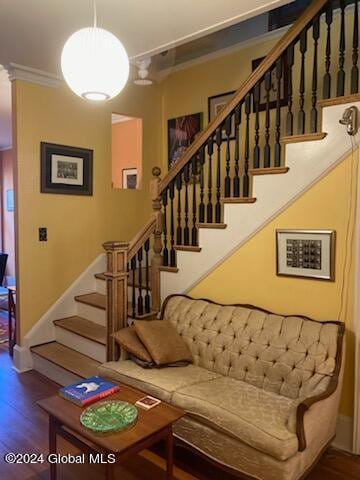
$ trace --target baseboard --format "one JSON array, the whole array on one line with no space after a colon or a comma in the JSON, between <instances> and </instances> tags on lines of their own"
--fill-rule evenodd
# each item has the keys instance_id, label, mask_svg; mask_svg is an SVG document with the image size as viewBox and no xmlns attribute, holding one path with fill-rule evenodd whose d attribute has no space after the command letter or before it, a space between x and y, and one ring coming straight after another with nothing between
<instances>
[{"instance_id":1,"label":"baseboard","mask_svg":"<svg viewBox=\"0 0 360 480\"><path fill-rule=\"evenodd\" d=\"M15 345L13 353L13 360L14 364L13 366L14 370L18 373L23 373L33 369L33 365L32 356L29 347L22 347L18 345Z\"/></svg>"},{"instance_id":2,"label":"baseboard","mask_svg":"<svg viewBox=\"0 0 360 480\"><path fill-rule=\"evenodd\" d=\"M348 452L353 453L353 418L348 416L343 415L339 415L337 421L336 436L332 444L333 446L337 448Z\"/></svg>"}]
</instances>

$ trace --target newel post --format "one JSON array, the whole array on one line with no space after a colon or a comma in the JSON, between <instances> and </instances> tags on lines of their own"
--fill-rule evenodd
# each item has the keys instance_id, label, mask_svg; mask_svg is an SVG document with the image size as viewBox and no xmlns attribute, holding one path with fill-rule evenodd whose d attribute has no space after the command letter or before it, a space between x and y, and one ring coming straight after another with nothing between
<instances>
[{"instance_id":1,"label":"newel post","mask_svg":"<svg viewBox=\"0 0 360 480\"><path fill-rule=\"evenodd\" d=\"M112 336L113 333L127 326L127 315L128 317L127 307L128 303L127 298L127 282L128 278L127 265L128 260L127 257L129 244L124 242L116 241L110 241L103 244L106 254L107 268L104 274L106 278L106 287L107 297L106 301L107 331L107 361L117 360L119 356L119 350L117 345Z\"/></svg>"},{"instance_id":2,"label":"newel post","mask_svg":"<svg viewBox=\"0 0 360 480\"><path fill-rule=\"evenodd\" d=\"M154 253L151 262L151 277L152 299L152 309L157 312L159 311L161 306L160 291L160 268L163 263L162 254L161 256L162 248L163 215L161 209L161 198L159 188L161 169L155 166L152 170L153 178L150 185L150 191L152 203L153 213L156 221L155 225L153 251Z\"/></svg>"}]
</instances>

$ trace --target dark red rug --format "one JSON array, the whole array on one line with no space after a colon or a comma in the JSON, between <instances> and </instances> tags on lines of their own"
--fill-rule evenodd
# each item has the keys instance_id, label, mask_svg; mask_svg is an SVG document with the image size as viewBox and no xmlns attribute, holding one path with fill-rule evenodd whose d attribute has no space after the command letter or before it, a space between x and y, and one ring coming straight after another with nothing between
<instances>
[{"instance_id":1,"label":"dark red rug","mask_svg":"<svg viewBox=\"0 0 360 480\"><path fill-rule=\"evenodd\" d=\"M6 312L0 311L0 344L8 341L8 313Z\"/></svg>"}]
</instances>

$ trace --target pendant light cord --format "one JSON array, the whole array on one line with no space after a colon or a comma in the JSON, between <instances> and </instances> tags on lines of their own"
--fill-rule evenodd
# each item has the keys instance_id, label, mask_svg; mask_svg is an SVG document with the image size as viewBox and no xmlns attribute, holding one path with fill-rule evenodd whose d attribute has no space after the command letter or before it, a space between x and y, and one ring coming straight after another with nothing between
<instances>
[{"instance_id":1,"label":"pendant light cord","mask_svg":"<svg viewBox=\"0 0 360 480\"><path fill-rule=\"evenodd\" d=\"M96 0L94 0L93 4L94 18L94 28L97 28L97 15Z\"/></svg>"}]
</instances>

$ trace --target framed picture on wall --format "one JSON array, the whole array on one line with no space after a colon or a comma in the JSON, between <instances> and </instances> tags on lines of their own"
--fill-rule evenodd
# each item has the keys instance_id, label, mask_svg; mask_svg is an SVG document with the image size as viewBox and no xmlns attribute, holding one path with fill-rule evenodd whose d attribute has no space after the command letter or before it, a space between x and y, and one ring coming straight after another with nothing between
<instances>
[{"instance_id":1,"label":"framed picture on wall","mask_svg":"<svg viewBox=\"0 0 360 480\"><path fill-rule=\"evenodd\" d=\"M282 76L280 84L280 107L286 106L288 97L288 65L286 59L286 57L282 57ZM271 86L269 94L269 108L271 109L276 108L277 100L277 85L276 70L274 65L271 71ZM264 78L260 84L260 96L259 111L262 111L266 109L266 96L265 83ZM256 59L252 60L252 72L256 69L265 57L261 57ZM255 106L253 100L253 109L255 112Z\"/></svg>"},{"instance_id":2,"label":"framed picture on wall","mask_svg":"<svg viewBox=\"0 0 360 480\"><path fill-rule=\"evenodd\" d=\"M137 189L137 187L138 173L136 168L131 168L129 169L123 169L122 172L122 179L123 189Z\"/></svg>"},{"instance_id":3,"label":"framed picture on wall","mask_svg":"<svg viewBox=\"0 0 360 480\"><path fill-rule=\"evenodd\" d=\"M208 100L208 119L209 123L214 119L234 95L235 91L228 92L209 97ZM231 133L229 139L231 140L235 139L235 120L233 115L232 120L231 129ZM223 140L226 140L226 133L224 128L223 133Z\"/></svg>"},{"instance_id":4,"label":"framed picture on wall","mask_svg":"<svg viewBox=\"0 0 360 480\"><path fill-rule=\"evenodd\" d=\"M10 189L6 191L6 211L9 212L14 212L14 190L12 189Z\"/></svg>"},{"instance_id":5,"label":"framed picture on wall","mask_svg":"<svg viewBox=\"0 0 360 480\"><path fill-rule=\"evenodd\" d=\"M194 114L186 115L168 120L168 168L170 169L182 156L194 140L196 136L202 129L203 113L196 113Z\"/></svg>"},{"instance_id":6,"label":"framed picture on wall","mask_svg":"<svg viewBox=\"0 0 360 480\"><path fill-rule=\"evenodd\" d=\"M335 231L331 230L286 230L276 229L277 275L329 280L334 280L335 276L334 268L335 262Z\"/></svg>"},{"instance_id":7,"label":"framed picture on wall","mask_svg":"<svg viewBox=\"0 0 360 480\"><path fill-rule=\"evenodd\" d=\"M41 193L65 194L78 195L92 195L93 187L93 150L69 146L41 142Z\"/></svg>"}]
</instances>

